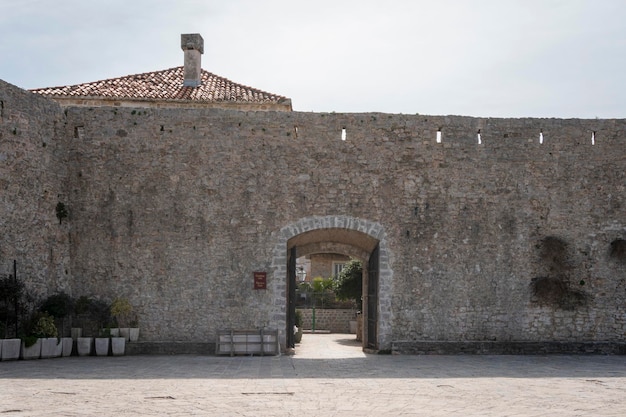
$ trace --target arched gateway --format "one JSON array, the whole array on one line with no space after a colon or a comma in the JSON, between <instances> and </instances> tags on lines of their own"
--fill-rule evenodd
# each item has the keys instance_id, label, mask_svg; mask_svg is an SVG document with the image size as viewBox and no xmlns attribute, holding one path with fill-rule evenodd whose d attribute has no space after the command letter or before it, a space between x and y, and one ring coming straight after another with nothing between
<instances>
[{"instance_id":1,"label":"arched gateway","mask_svg":"<svg viewBox=\"0 0 626 417\"><path fill-rule=\"evenodd\" d=\"M391 298L393 273L389 265L390 255L383 226L372 221L346 216L316 216L302 219L281 229L274 249L273 266L277 292L275 323L286 331L280 343L285 347L293 347L293 339L292 330L295 318L295 258L314 253L327 252L336 252L362 259L364 267L364 298L363 302L364 328L364 346L373 349L389 349L391 345Z\"/></svg>"}]
</instances>

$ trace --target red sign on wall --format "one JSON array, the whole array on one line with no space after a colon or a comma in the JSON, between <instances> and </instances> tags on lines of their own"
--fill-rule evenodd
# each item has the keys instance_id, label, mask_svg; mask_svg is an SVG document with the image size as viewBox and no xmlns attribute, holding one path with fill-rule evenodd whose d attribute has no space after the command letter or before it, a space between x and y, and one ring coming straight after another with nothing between
<instances>
[{"instance_id":1,"label":"red sign on wall","mask_svg":"<svg viewBox=\"0 0 626 417\"><path fill-rule=\"evenodd\" d=\"M255 272L253 273L254 279L254 288L255 290L260 289L266 289L267 279L267 273L265 272Z\"/></svg>"}]
</instances>

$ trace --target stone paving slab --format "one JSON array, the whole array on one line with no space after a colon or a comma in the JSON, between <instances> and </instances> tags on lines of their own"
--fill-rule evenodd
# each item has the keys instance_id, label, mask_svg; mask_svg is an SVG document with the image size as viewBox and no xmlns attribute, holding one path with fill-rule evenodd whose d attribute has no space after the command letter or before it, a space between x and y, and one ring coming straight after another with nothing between
<instances>
[{"instance_id":1,"label":"stone paving slab","mask_svg":"<svg viewBox=\"0 0 626 417\"><path fill-rule=\"evenodd\" d=\"M420 416L626 416L626 356L582 356L560 355L534 356L426 356L365 355L349 335L305 335L294 356L262 357L225 357L190 355L167 356L77 357L30 361L0 362L0 416L95 416L112 415L127 416L150 415L186 416Z\"/></svg>"}]
</instances>

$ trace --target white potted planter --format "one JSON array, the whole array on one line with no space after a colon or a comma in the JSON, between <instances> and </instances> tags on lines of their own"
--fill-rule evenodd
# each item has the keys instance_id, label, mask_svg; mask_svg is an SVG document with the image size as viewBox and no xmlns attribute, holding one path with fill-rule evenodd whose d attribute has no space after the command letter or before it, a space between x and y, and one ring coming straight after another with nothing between
<instances>
[{"instance_id":1,"label":"white potted planter","mask_svg":"<svg viewBox=\"0 0 626 417\"><path fill-rule=\"evenodd\" d=\"M32 345L27 347L25 343L26 342L22 342L21 347L21 358L25 360L35 359L39 359L41 356L42 339L38 338L36 342Z\"/></svg>"},{"instance_id":2,"label":"white potted planter","mask_svg":"<svg viewBox=\"0 0 626 417\"><path fill-rule=\"evenodd\" d=\"M66 357L71 356L73 348L73 344L74 340L70 337L63 337L61 340L62 349L61 356Z\"/></svg>"},{"instance_id":3,"label":"white potted planter","mask_svg":"<svg viewBox=\"0 0 626 417\"><path fill-rule=\"evenodd\" d=\"M120 329L118 328L112 328L111 327L110 332L111 337L119 337L120 335Z\"/></svg>"},{"instance_id":4,"label":"white potted planter","mask_svg":"<svg viewBox=\"0 0 626 417\"><path fill-rule=\"evenodd\" d=\"M119 336L125 338L127 342L130 340L130 328L119 328Z\"/></svg>"},{"instance_id":5,"label":"white potted planter","mask_svg":"<svg viewBox=\"0 0 626 417\"><path fill-rule=\"evenodd\" d=\"M129 331L129 338L130 342L137 342L139 337L139 328L130 328Z\"/></svg>"},{"instance_id":6,"label":"white potted planter","mask_svg":"<svg viewBox=\"0 0 626 417\"><path fill-rule=\"evenodd\" d=\"M357 323L356 319L354 320L350 320L349 323L349 330L351 334L356 334L357 330Z\"/></svg>"},{"instance_id":7,"label":"white potted planter","mask_svg":"<svg viewBox=\"0 0 626 417\"><path fill-rule=\"evenodd\" d=\"M82 328L71 328L71 338L75 341L80 337L82 337Z\"/></svg>"},{"instance_id":8,"label":"white potted planter","mask_svg":"<svg viewBox=\"0 0 626 417\"><path fill-rule=\"evenodd\" d=\"M41 338L41 358L44 359L58 357L60 357L62 353L62 345L59 339L55 337L51 337L47 338Z\"/></svg>"},{"instance_id":9,"label":"white potted planter","mask_svg":"<svg viewBox=\"0 0 626 417\"><path fill-rule=\"evenodd\" d=\"M123 337L112 337L111 340L111 351L113 356L121 356L125 354L125 349L126 339Z\"/></svg>"},{"instance_id":10,"label":"white potted planter","mask_svg":"<svg viewBox=\"0 0 626 417\"><path fill-rule=\"evenodd\" d=\"M90 337L78 337L77 340L77 352L79 356L88 356L92 354L93 346L93 341L94 339Z\"/></svg>"},{"instance_id":11,"label":"white potted planter","mask_svg":"<svg viewBox=\"0 0 626 417\"><path fill-rule=\"evenodd\" d=\"M12 360L16 360L20 358L21 344L21 340L17 338L12 339L4 339L1 341L2 345L1 357L2 361Z\"/></svg>"},{"instance_id":12,"label":"white potted planter","mask_svg":"<svg viewBox=\"0 0 626 417\"><path fill-rule=\"evenodd\" d=\"M108 337L98 337L96 338L95 339L95 347L96 355L99 356L108 356L110 343L110 338Z\"/></svg>"}]
</instances>

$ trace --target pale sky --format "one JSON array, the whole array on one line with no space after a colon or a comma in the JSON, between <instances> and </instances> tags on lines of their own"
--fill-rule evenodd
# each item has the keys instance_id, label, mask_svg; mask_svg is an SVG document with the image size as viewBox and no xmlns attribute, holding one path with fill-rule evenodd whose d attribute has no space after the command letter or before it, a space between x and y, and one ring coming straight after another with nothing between
<instances>
[{"instance_id":1,"label":"pale sky","mask_svg":"<svg viewBox=\"0 0 626 417\"><path fill-rule=\"evenodd\" d=\"M70 85L183 65L180 33L201 33L206 43L201 67L232 81L291 98L295 111L336 112L367 112L494 117L626 118L626 0L321 0L313 1L287 0L0 0L0 79L24 88Z\"/></svg>"}]
</instances>

